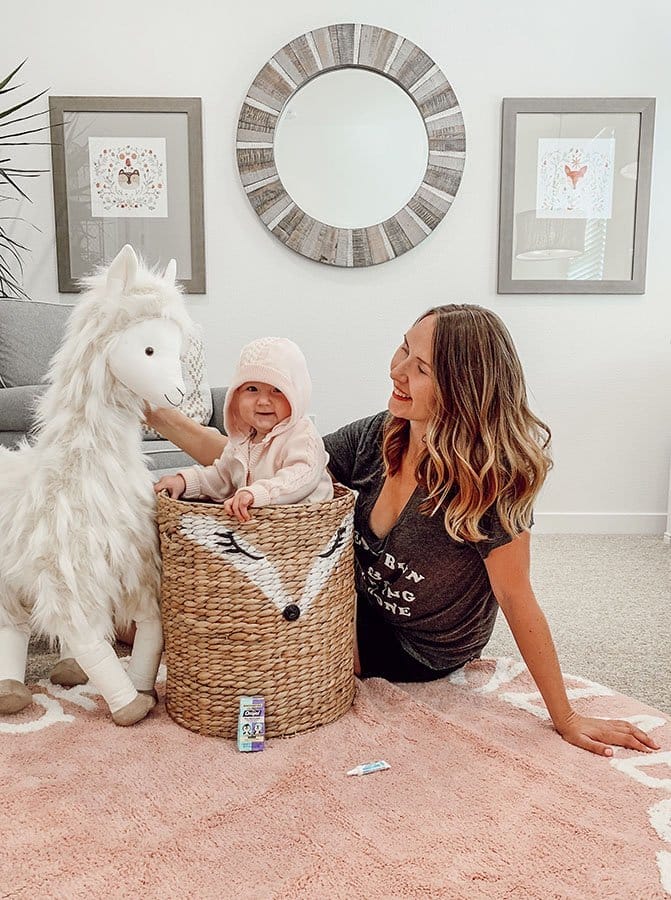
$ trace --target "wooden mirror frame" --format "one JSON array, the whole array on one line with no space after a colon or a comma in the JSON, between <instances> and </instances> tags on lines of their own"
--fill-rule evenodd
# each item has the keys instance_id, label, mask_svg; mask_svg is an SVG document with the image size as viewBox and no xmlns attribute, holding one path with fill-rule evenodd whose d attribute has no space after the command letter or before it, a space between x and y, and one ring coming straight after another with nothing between
<instances>
[{"instance_id":1,"label":"wooden mirror frame","mask_svg":"<svg viewBox=\"0 0 671 900\"><path fill-rule=\"evenodd\" d=\"M458 101L444 74L429 56L410 41L393 32L366 24L335 24L308 32L284 45L258 73L247 93L238 121L236 150L238 167L244 190L255 212L270 231L289 248L315 261L342 267L363 267L392 260L419 244L436 228L452 204L461 180L465 161L465 127ZM420 187L403 208L386 220L364 228L340 228L320 222L303 211L284 188L277 171L274 152L275 129L286 104L304 84L323 73L343 68L363 68L387 77L404 90L416 104L426 128L429 148L426 170Z\"/></svg>"}]
</instances>

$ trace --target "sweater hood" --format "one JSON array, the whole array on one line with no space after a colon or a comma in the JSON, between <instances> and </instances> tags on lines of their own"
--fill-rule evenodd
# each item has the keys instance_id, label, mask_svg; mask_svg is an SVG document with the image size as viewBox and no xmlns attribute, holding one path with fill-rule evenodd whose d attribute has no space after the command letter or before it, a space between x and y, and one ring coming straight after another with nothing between
<instances>
[{"instance_id":1,"label":"sweater hood","mask_svg":"<svg viewBox=\"0 0 671 900\"><path fill-rule=\"evenodd\" d=\"M267 435L266 440L289 429L300 419L306 415L311 397L312 386L305 358L299 347L290 339L278 337L264 337L243 346L238 364L226 394L224 406L224 425L229 438L235 442L240 442L249 438L249 427L240 420L237 414L237 390L243 384L251 381L268 383L281 390L290 404L291 415L279 424Z\"/></svg>"}]
</instances>

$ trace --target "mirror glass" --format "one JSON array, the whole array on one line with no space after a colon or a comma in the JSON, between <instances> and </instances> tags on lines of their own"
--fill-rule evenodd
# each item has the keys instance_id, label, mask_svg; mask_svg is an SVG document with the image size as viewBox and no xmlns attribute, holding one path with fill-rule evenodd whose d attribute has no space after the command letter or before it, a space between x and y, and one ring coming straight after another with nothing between
<instances>
[{"instance_id":1,"label":"mirror glass","mask_svg":"<svg viewBox=\"0 0 671 900\"><path fill-rule=\"evenodd\" d=\"M428 161L428 140L425 126L415 102L401 87L386 77L361 68L344 68L322 74L307 83L294 94L282 112L275 132L274 153L278 173L287 192L301 209L319 221L339 228L364 228L385 220L399 211L415 193L423 179Z\"/></svg>"}]
</instances>

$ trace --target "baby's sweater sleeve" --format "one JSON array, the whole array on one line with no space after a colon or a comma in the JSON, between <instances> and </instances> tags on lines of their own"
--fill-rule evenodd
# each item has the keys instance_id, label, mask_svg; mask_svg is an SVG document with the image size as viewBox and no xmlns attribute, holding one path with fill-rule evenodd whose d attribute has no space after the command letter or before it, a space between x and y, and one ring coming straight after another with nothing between
<instances>
[{"instance_id":1,"label":"baby's sweater sleeve","mask_svg":"<svg viewBox=\"0 0 671 900\"><path fill-rule=\"evenodd\" d=\"M225 500L234 493L234 487L230 474L228 456L226 448L222 454L210 467L194 466L179 471L185 482L186 488L182 496L186 499L205 497L215 500Z\"/></svg>"},{"instance_id":2,"label":"baby's sweater sleeve","mask_svg":"<svg viewBox=\"0 0 671 900\"><path fill-rule=\"evenodd\" d=\"M260 479L241 489L250 492L254 498L253 505L260 506L299 503L315 491L325 474L328 458L321 437L308 419L304 428L299 428L286 447L282 455L281 466L272 477Z\"/></svg>"}]
</instances>

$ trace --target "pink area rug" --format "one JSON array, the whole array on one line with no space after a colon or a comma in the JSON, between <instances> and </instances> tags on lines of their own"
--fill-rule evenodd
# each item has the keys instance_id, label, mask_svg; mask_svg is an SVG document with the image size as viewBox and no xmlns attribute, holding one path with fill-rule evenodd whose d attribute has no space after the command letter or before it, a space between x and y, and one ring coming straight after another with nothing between
<instances>
[{"instance_id":1,"label":"pink area rug","mask_svg":"<svg viewBox=\"0 0 671 900\"><path fill-rule=\"evenodd\" d=\"M671 896L671 726L663 714L580 678L565 677L579 711L629 718L657 738L663 750L646 755L618 749L611 761L568 746L553 732L528 675L519 663L504 659L476 661L444 681L401 688L377 679L360 683L353 709L336 723L294 738L270 741L263 753L239 754L233 742L196 735L171 722L162 703L148 720L131 729L118 729L105 715L99 699L80 687L68 692L43 683L34 687L37 702L20 716L0 718L0 771L2 775L2 842L0 846L0 896L16 898L317 898L574 898L661 898ZM349 779L344 773L357 764L378 759L389 761L391 770Z\"/></svg>"}]
</instances>

